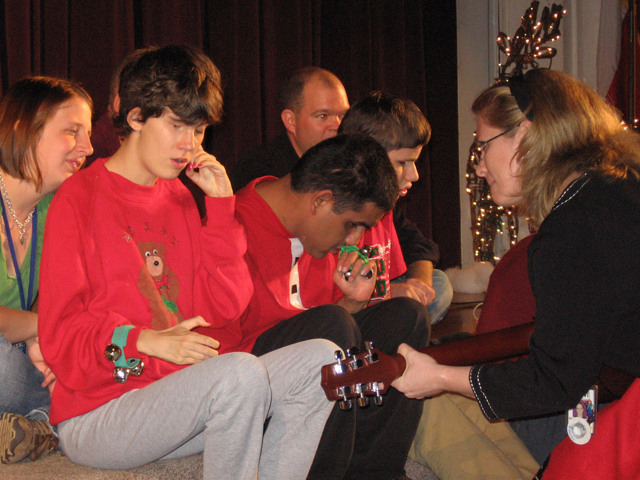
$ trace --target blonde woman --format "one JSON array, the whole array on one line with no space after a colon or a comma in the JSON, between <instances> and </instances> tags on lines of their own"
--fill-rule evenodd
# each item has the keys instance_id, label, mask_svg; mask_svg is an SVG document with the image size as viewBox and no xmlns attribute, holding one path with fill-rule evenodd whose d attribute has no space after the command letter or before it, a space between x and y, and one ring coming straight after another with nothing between
<instances>
[{"instance_id":1,"label":"blonde woman","mask_svg":"<svg viewBox=\"0 0 640 480\"><path fill-rule=\"evenodd\" d=\"M398 351L407 358L407 370L393 385L412 399L429 397L444 391L459 393L476 399L488 419L531 417L563 411L574 407L595 381L603 364L640 377L640 137L623 126L615 112L592 90L577 80L561 72L539 69L486 89L474 102L472 109L478 121L474 149L477 175L487 179L494 201L500 205L519 205L539 229L528 250L528 271L536 302L536 327L530 342L530 356L517 361L466 367L451 367L437 364L433 359L402 345ZM538 459L548 454L558 441L553 431L538 436L546 445L539 445Z\"/></svg>"}]
</instances>

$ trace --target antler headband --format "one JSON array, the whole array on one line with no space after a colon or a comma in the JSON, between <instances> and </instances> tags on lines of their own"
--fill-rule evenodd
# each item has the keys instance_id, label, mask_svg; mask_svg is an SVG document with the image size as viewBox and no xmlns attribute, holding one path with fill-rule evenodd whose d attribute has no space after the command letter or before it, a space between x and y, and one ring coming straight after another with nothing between
<instances>
[{"instance_id":1,"label":"antler headband","mask_svg":"<svg viewBox=\"0 0 640 480\"><path fill-rule=\"evenodd\" d=\"M507 57L504 64L499 64L499 80L511 77L521 75L529 68L539 68L538 59L547 58L551 60L558 51L552 47L542 47L545 43L559 39L561 35L559 27L562 18L566 11L561 5L553 4L551 8L544 7L540 20L536 21L540 1L534 0L523 16L521 25L516 32L513 39L502 32L498 33L497 41L499 48ZM514 66L509 73L508 68Z\"/></svg>"}]
</instances>

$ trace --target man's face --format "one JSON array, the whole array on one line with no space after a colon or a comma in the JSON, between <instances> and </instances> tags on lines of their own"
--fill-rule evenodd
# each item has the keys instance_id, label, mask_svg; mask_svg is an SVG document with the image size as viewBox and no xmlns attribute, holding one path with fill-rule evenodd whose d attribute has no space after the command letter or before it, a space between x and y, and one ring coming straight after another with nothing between
<instances>
[{"instance_id":1,"label":"man's face","mask_svg":"<svg viewBox=\"0 0 640 480\"><path fill-rule=\"evenodd\" d=\"M313 78L308 81L303 90L303 101L301 109L296 113L286 109L285 112L290 112L290 120L284 122L295 150L300 157L309 149L325 139L336 136L338 128L349 107L348 99L344 87L340 84L336 86L330 86L318 78Z\"/></svg>"},{"instance_id":2,"label":"man's face","mask_svg":"<svg viewBox=\"0 0 640 480\"><path fill-rule=\"evenodd\" d=\"M349 245L356 245L366 230L375 226L386 212L370 202L365 203L360 211L350 210L338 214L333 211L333 201L330 200L317 207L307 220L303 231L297 235L307 253L313 257L320 259L331 253L337 253L342 246Z\"/></svg>"}]
</instances>

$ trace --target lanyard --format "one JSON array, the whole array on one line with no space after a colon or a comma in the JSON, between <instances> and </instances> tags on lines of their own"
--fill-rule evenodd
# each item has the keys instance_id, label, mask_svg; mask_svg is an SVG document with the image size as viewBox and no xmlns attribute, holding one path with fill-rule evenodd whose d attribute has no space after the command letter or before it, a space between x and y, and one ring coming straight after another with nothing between
<instances>
[{"instance_id":1,"label":"lanyard","mask_svg":"<svg viewBox=\"0 0 640 480\"><path fill-rule=\"evenodd\" d=\"M37 207L34 211L32 219L32 232L31 247L30 266L29 283L28 296L25 302L24 289L16 254L10 230L5 206L3 201L3 206L2 213L6 232L17 281L18 285L22 310L29 310L32 302L34 285L37 242Z\"/></svg>"}]
</instances>

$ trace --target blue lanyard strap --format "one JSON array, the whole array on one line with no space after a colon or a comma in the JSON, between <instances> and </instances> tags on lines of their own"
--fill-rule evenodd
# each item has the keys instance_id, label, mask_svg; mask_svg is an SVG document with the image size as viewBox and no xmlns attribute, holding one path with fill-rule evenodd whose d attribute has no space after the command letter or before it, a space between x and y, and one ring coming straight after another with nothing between
<instances>
[{"instance_id":1,"label":"blue lanyard strap","mask_svg":"<svg viewBox=\"0 0 640 480\"><path fill-rule=\"evenodd\" d=\"M29 310L32 302L34 285L37 242L37 206L34 211L32 219L32 232L31 247L30 266L29 283L28 296L25 302L24 289L16 254L9 226L8 218L6 212L6 208L2 200L2 212L7 238L14 267L19 290L21 306L22 310Z\"/></svg>"}]
</instances>

